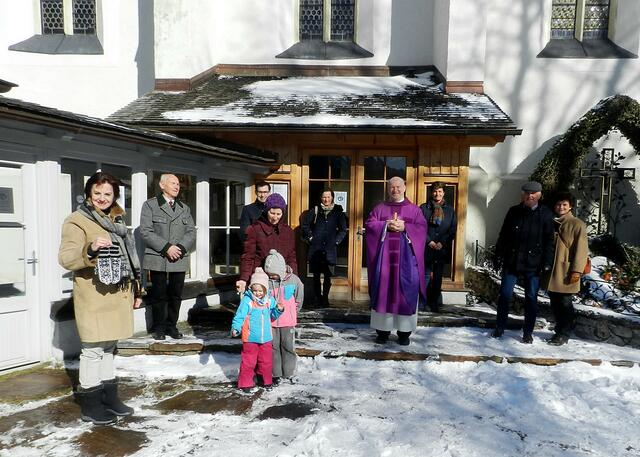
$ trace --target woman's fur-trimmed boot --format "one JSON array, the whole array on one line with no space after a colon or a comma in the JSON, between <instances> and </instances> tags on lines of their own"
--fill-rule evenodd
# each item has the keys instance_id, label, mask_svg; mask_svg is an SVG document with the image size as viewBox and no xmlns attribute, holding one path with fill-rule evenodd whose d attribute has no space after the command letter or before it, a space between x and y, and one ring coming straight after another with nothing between
<instances>
[{"instance_id":1,"label":"woman's fur-trimmed boot","mask_svg":"<svg viewBox=\"0 0 640 457\"><path fill-rule=\"evenodd\" d=\"M78 388L77 393L81 408L81 418L83 421L90 422L97 425L105 425L114 423L117 418L113 413L107 411L102 402L103 394L104 390L102 384L88 389Z\"/></svg>"},{"instance_id":2,"label":"woman's fur-trimmed boot","mask_svg":"<svg viewBox=\"0 0 640 457\"><path fill-rule=\"evenodd\" d=\"M116 379L112 379L103 381L103 393L102 402L106 410L107 411L116 415L117 416L128 416L133 415L134 409L124 404L118 397L118 383Z\"/></svg>"}]
</instances>

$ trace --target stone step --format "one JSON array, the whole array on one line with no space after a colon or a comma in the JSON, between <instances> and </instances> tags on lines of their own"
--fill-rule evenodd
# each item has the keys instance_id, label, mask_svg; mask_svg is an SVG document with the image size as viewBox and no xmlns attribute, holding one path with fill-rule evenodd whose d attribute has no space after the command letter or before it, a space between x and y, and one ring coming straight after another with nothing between
<instances>
[{"instance_id":1,"label":"stone step","mask_svg":"<svg viewBox=\"0 0 640 457\"><path fill-rule=\"evenodd\" d=\"M344 357L380 361L422 361L427 360L437 362L468 362L523 363L541 366L553 366L564 363L573 362L582 362L595 366L601 365L605 361L597 358L579 358L531 357L492 355L457 355L435 352L422 353L387 350L389 351L368 350L332 351L303 347L297 347L296 352L299 357L318 357L333 358ZM165 342L149 341L144 338L123 340L118 343L118 355L123 356L146 355L192 355L211 352L221 352L240 353L243 344L238 340L200 340L193 338ZM640 363L628 360L605 360L612 365L623 367L632 367Z\"/></svg>"},{"instance_id":2,"label":"stone step","mask_svg":"<svg viewBox=\"0 0 640 457\"><path fill-rule=\"evenodd\" d=\"M301 357L320 357L331 358L344 357L383 361L421 361L426 360L438 362L469 362L524 363L545 366L550 366L574 361L578 361L597 366L605 361L617 366L633 367L639 361L618 359L610 356L608 360L574 355L555 356L499 354L452 354L432 348L421 348L413 345L407 350L393 342L385 346L373 344L373 331L366 326L355 326L348 324L336 324L329 326L322 324L310 324L300 323L298 330L296 353ZM162 341L156 341L146 335L118 341L118 354L122 356L147 355L192 355L218 352L241 353L242 343L239 338L230 338L227 330L216 330L206 326L193 326L190 334L184 329L185 337L179 340L169 339ZM336 337L341 339L353 349L339 350L340 344L330 343Z\"/></svg>"},{"instance_id":3,"label":"stone step","mask_svg":"<svg viewBox=\"0 0 640 457\"><path fill-rule=\"evenodd\" d=\"M425 327L470 327L495 328L495 311L483 307L455 305L444 305L439 313L435 313L428 311L419 311L418 316L418 325ZM369 324L370 312L358 307L332 307L328 308L301 309L298 315L298 322L303 323L319 323ZM188 320L189 324L224 329L229 328L237 305L229 304L212 307L190 309ZM506 329L520 329L523 324L523 317L510 315L507 324ZM544 324L540 321L536 323L536 328L542 328Z\"/></svg>"}]
</instances>

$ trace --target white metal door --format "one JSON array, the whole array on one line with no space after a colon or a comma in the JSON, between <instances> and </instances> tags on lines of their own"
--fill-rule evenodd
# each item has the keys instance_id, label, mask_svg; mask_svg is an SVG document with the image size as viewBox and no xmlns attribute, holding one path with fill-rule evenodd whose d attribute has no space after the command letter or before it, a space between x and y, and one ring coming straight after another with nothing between
<instances>
[{"instance_id":1,"label":"white metal door","mask_svg":"<svg viewBox=\"0 0 640 457\"><path fill-rule=\"evenodd\" d=\"M0 370L14 367L38 361L39 333L37 310L37 277L38 269L36 253L35 224L28 227L25 222L33 220L33 214L24 214L34 209L25 204L26 189L23 168L0 165L0 251L2 259L0 263Z\"/></svg>"}]
</instances>

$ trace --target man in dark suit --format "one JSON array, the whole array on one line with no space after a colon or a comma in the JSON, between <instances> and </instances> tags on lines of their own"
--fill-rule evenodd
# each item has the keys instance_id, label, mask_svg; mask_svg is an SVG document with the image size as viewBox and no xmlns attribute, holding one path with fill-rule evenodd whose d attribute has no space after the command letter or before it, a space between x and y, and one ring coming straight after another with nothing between
<instances>
[{"instance_id":1,"label":"man in dark suit","mask_svg":"<svg viewBox=\"0 0 640 457\"><path fill-rule=\"evenodd\" d=\"M265 209L265 202L271 190L270 184L264 181L259 181L255 183L256 200L252 203L243 207L240 219L240 237L244 242L246 235L246 229L254 222L258 219Z\"/></svg>"},{"instance_id":2,"label":"man in dark suit","mask_svg":"<svg viewBox=\"0 0 640 457\"><path fill-rule=\"evenodd\" d=\"M180 309L185 276L189 263L189 252L195 243L196 237L195 225L188 206L177 199L180 189L180 182L174 174L162 174L159 183L161 194L146 201L141 209L140 232L146 246L143 261L143 268L149 270L152 284L150 292L153 314L153 335L156 340L165 340L167 334L176 340L183 337L176 327Z\"/></svg>"},{"instance_id":3,"label":"man in dark suit","mask_svg":"<svg viewBox=\"0 0 640 457\"><path fill-rule=\"evenodd\" d=\"M427 284L427 304L432 312L439 312L442 301L441 291L444 266L451 261L451 246L456 233L457 221L454 208L445 202L444 195L444 182L434 182L431 186L431 199L420 206L428 225L427 231L428 237L424 255L425 259L425 272Z\"/></svg>"}]
</instances>

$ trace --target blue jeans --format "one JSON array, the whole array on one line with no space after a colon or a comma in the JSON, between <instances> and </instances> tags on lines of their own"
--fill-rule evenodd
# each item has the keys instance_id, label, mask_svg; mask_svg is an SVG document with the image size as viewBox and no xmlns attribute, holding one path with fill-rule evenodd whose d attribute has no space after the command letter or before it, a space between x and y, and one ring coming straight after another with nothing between
<instances>
[{"instance_id":1,"label":"blue jeans","mask_svg":"<svg viewBox=\"0 0 640 457\"><path fill-rule=\"evenodd\" d=\"M511 272L505 271L502 276L501 284L497 307L497 318L496 325L497 329L504 330L507 323L509 307L517 280L519 276L523 277L525 294L524 318L523 335L529 335L533 333L538 308L537 297L540 281L539 275L535 272L528 272L517 274Z\"/></svg>"}]
</instances>

